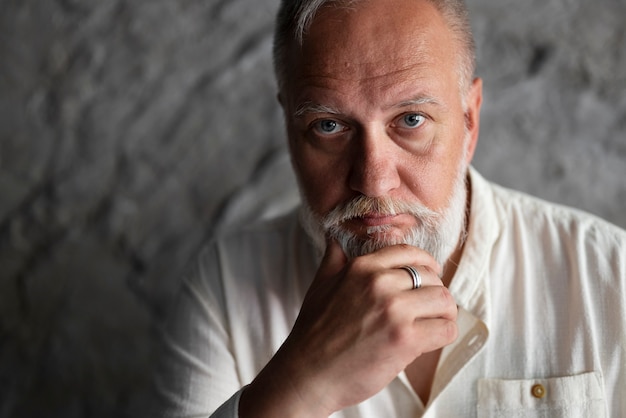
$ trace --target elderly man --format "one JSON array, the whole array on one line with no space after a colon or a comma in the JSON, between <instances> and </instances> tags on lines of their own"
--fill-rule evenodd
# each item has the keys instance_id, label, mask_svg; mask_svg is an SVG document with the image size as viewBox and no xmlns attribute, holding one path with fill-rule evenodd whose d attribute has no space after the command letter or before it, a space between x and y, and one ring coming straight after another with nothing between
<instances>
[{"instance_id":1,"label":"elderly man","mask_svg":"<svg viewBox=\"0 0 626 418\"><path fill-rule=\"evenodd\" d=\"M598 219L492 185L469 166L477 143L482 92L481 80L474 77L473 41L463 2L451 0L283 0L278 17L274 53L280 103L284 109L293 166L299 182L303 205L297 213L221 237L205 249L183 287L169 329L159 388L168 405L165 416L268 417L470 417L515 416L586 417L621 416L626 409L626 233Z\"/></svg>"}]
</instances>

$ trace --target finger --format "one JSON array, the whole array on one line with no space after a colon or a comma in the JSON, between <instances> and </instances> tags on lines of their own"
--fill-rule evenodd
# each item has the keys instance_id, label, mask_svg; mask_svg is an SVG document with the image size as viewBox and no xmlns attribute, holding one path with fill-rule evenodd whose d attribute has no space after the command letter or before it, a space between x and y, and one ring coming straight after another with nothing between
<instances>
[{"instance_id":1,"label":"finger","mask_svg":"<svg viewBox=\"0 0 626 418\"><path fill-rule=\"evenodd\" d=\"M458 335L458 330L456 322L451 320L439 318L435 318L431 319L426 319L416 322L414 326L415 335L428 336L428 338L423 338L419 339L420 343L418 348L419 352L414 354L419 355L436 350L452 343L455 341Z\"/></svg>"},{"instance_id":2,"label":"finger","mask_svg":"<svg viewBox=\"0 0 626 418\"><path fill-rule=\"evenodd\" d=\"M401 244L386 247L362 257L367 258L367 262L376 265L380 268L398 268L406 265L410 265L416 267L418 266L429 269L437 275L442 274L442 268L432 255L420 248L405 244Z\"/></svg>"},{"instance_id":3,"label":"finger","mask_svg":"<svg viewBox=\"0 0 626 418\"><path fill-rule=\"evenodd\" d=\"M391 285L398 290L415 290L412 274L404 267L399 267L390 271L390 274L393 274L393 281ZM412 265L411 267L417 271L421 280L421 284L420 288L431 286L443 286L443 283L437 274L436 274L429 268L422 266L418 266Z\"/></svg>"},{"instance_id":4,"label":"finger","mask_svg":"<svg viewBox=\"0 0 626 418\"><path fill-rule=\"evenodd\" d=\"M392 323L414 323L422 320L438 318L452 321L456 321L458 313L458 309L455 301L448 289L442 286L430 286L422 288L418 291L399 292L389 296L384 305L385 317Z\"/></svg>"},{"instance_id":5,"label":"finger","mask_svg":"<svg viewBox=\"0 0 626 418\"><path fill-rule=\"evenodd\" d=\"M323 279L335 276L343 269L347 262L347 258L338 242L333 238L328 238L325 252L317 272L316 280Z\"/></svg>"},{"instance_id":6,"label":"finger","mask_svg":"<svg viewBox=\"0 0 626 418\"><path fill-rule=\"evenodd\" d=\"M427 286L415 292L404 292L396 297L401 298L401 304L404 314L416 320L431 318L441 318L449 320L456 321L458 310L456 303L449 290L442 286Z\"/></svg>"}]
</instances>

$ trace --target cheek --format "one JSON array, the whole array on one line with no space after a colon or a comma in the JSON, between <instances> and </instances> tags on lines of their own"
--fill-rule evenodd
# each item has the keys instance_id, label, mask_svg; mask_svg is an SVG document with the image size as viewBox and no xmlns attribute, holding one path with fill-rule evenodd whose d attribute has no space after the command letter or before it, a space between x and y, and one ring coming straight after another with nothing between
<instances>
[{"instance_id":1,"label":"cheek","mask_svg":"<svg viewBox=\"0 0 626 418\"><path fill-rule=\"evenodd\" d=\"M421 203L434 210L440 210L447 207L451 196L458 173L458 169L462 156L461 150L440 146L435 149L427 156L415 158L405 172L405 183L411 190L412 194L418 198Z\"/></svg>"},{"instance_id":2,"label":"cheek","mask_svg":"<svg viewBox=\"0 0 626 418\"><path fill-rule=\"evenodd\" d=\"M325 214L331 210L339 203L346 199L345 176L345 168L341 163L342 159L319 154L305 144L307 143L295 145L291 142L290 147L294 169L302 191L313 211L318 214Z\"/></svg>"}]
</instances>

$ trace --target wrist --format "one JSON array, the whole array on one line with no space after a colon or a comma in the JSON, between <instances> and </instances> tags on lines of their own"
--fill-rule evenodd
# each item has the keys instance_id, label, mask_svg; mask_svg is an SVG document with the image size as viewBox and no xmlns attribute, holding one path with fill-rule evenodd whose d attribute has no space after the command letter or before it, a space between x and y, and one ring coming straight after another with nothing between
<instances>
[{"instance_id":1,"label":"wrist","mask_svg":"<svg viewBox=\"0 0 626 418\"><path fill-rule=\"evenodd\" d=\"M301 374L294 368L290 368L286 359L281 359L280 351L251 383L244 388L241 395L239 405L239 418L254 418L273 418L278 416L288 418L327 418L333 411L327 411L323 406L323 402L315 395L316 391L311 389L315 385L303 383L306 379L300 378Z\"/></svg>"}]
</instances>

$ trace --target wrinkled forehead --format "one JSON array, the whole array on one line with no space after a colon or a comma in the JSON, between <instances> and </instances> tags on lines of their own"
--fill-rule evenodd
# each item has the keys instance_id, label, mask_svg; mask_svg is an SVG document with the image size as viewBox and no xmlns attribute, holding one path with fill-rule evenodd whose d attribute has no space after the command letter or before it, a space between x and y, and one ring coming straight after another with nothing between
<instances>
[{"instance_id":1,"label":"wrinkled forehead","mask_svg":"<svg viewBox=\"0 0 626 418\"><path fill-rule=\"evenodd\" d=\"M343 80L366 80L412 68L442 66L455 66L458 47L451 32L438 10L429 1L403 0L365 0L352 7L333 4L324 6L318 11L305 35L301 46L294 42L290 49L290 73L296 77L327 77Z\"/></svg>"}]
</instances>

